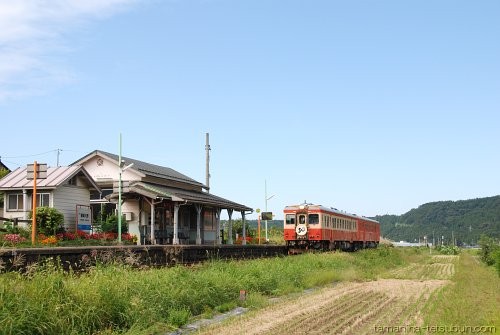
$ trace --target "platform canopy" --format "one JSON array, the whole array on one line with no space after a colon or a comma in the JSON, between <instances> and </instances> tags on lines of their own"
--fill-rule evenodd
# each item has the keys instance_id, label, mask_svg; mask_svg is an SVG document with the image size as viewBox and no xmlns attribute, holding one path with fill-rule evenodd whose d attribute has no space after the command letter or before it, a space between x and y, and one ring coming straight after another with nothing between
<instances>
[{"instance_id":1,"label":"platform canopy","mask_svg":"<svg viewBox=\"0 0 500 335\"><path fill-rule=\"evenodd\" d=\"M122 191L122 197L126 198L135 194L139 194L149 198L171 200L171 201L195 204L200 204L206 206L215 207L223 209L230 209L236 211L252 212L253 209L244 205L228 200L206 192L199 192L162 186L144 182L131 182L128 186L124 187ZM117 192L114 192L108 196L109 199L115 200L119 197Z\"/></svg>"}]
</instances>

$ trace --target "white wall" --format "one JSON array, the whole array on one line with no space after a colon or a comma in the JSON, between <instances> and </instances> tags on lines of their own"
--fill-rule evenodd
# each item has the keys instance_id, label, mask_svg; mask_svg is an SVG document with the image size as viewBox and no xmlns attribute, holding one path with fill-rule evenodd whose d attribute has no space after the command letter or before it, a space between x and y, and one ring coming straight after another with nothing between
<instances>
[{"instance_id":1,"label":"white wall","mask_svg":"<svg viewBox=\"0 0 500 335\"><path fill-rule=\"evenodd\" d=\"M93 157L84 163L83 166L93 179L98 183L104 180L119 180L119 172L118 167L116 162L100 157ZM134 181L141 180L141 176L135 172L134 172L133 168L125 170L122 174L122 180L127 181ZM100 166L97 162L99 158L102 159L102 163ZM124 163L127 165L127 162Z\"/></svg>"},{"instance_id":2,"label":"white wall","mask_svg":"<svg viewBox=\"0 0 500 335\"><path fill-rule=\"evenodd\" d=\"M132 220L127 220L128 228L129 233L135 235L139 238L140 237L139 224L139 201L137 200L128 200L123 203L122 208L122 213L132 213Z\"/></svg>"}]
</instances>

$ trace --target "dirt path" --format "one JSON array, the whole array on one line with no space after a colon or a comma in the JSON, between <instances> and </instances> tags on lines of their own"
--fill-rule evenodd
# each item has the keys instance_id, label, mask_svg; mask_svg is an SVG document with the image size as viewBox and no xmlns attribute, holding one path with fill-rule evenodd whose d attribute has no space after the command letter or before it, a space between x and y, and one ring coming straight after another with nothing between
<instances>
[{"instance_id":1,"label":"dirt path","mask_svg":"<svg viewBox=\"0 0 500 335\"><path fill-rule=\"evenodd\" d=\"M236 334L264 334L283 335L306 334L366 334L385 333L393 327L421 326L423 321L421 311L424 305L434 292L450 282L449 280L454 273L454 267L457 257L435 257L431 264L417 265L413 264L406 268L400 269L392 273L391 278L368 282L352 283L343 283L317 290L299 297L283 299L263 309L239 315L226 322L211 325L200 330L197 334L231 335Z\"/></svg>"}]
</instances>

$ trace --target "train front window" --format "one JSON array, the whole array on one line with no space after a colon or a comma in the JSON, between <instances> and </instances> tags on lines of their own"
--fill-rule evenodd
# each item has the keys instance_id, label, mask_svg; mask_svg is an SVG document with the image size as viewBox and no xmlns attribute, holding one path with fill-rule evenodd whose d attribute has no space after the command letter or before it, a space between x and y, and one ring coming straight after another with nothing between
<instances>
[{"instance_id":1,"label":"train front window","mask_svg":"<svg viewBox=\"0 0 500 335\"><path fill-rule=\"evenodd\" d=\"M301 224L305 224L305 215L300 215L299 218L299 223Z\"/></svg>"},{"instance_id":2,"label":"train front window","mask_svg":"<svg viewBox=\"0 0 500 335\"><path fill-rule=\"evenodd\" d=\"M295 224L295 215L293 214L287 214L286 217L286 224Z\"/></svg>"},{"instance_id":3,"label":"train front window","mask_svg":"<svg viewBox=\"0 0 500 335\"><path fill-rule=\"evenodd\" d=\"M309 224L318 224L319 222L319 214L309 214L308 220L309 222Z\"/></svg>"}]
</instances>

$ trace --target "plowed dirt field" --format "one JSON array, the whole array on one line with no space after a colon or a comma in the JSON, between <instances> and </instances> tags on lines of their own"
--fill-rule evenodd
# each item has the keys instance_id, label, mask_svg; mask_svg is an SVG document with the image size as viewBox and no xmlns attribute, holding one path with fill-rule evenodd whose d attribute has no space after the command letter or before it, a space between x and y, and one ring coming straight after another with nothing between
<instances>
[{"instance_id":1,"label":"plowed dirt field","mask_svg":"<svg viewBox=\"0 0 500 335\"><path fill-rule=\"evenodd\" d=\"M432 298L434 293L448 283L453 274L457 256L443 257L433 257L431 263L422 265L413 264L408 267L389 273L386 277L393 277L369 282L346 282L316 290L299 296L284 298L263 309L234 317L228 322L213 324L198 331L197 334L231 335L236 334L271 334L276 335L309 334L366 334L385 333L389 327L421 326L423 321L421 311L428 299Z\"/></svg>"}]
</instances>

